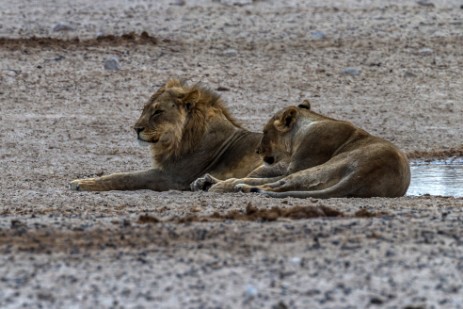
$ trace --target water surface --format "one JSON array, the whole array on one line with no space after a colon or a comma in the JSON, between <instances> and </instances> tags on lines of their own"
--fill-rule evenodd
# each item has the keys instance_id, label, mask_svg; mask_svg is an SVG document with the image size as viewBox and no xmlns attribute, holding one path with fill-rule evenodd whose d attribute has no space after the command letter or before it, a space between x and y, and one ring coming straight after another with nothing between
<instances>
[{"instance_id":1,"label":"water surface","mask_svg":"<svg viewBox=\"0 0 463 309\"><path fill-rule=\"evenodd\" d=\"M406 195L425 195L425 194L446 196L463 197L463 158L452 158L452 159L429 161L431 162L419 161L411 161L411 183Z\"/></svg>"}]
</instances>

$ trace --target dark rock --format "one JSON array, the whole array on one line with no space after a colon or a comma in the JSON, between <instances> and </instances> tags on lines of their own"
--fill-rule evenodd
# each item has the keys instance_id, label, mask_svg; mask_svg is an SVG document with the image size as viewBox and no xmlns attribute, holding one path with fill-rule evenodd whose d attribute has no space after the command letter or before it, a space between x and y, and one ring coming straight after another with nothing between
<instances>
[{"instance_id":1,"label":"dark rock","mask_svg":"<svg viewBox=\"0 0 463 309\"><path fill-rule=\"evenodd\" d=\"M361 74L361 70L360 68L352 67L347 67L343 69L341 73L344 75L357 76Z\"/></svg>"},{"instance_id":2,"label":"dark rock","mask_svg":"<svg viewBox=\"0 0 463 309\"><path fill-rule=\"evenodd\" d=\"M75 29L76 28L67 23L63 22L59 22L53 26L53 31L56 32L70 31L74 31Z\"/></svg>"},{"instance_id":3,"label":"dark rock","mask_svg":"<svg viewBox=\"0 0 463 309\"><path fill-rule=\"evenodd\" d=\"M105 60L104 64L104 68L107 70L111 71L115 71L120 70L120 66L118 58L115 56L113 56Z\"/></svg>"}]
</instances>

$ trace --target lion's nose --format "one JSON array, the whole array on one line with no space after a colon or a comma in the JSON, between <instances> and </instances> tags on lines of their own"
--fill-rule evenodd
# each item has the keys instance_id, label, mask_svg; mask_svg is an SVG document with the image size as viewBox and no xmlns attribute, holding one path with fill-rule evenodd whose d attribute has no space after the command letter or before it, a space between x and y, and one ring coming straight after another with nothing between
<instances>
[{"instance_id":1,"label":"lion's nose","mask_svg":"<svg viewBox=\"0 0 463 309\"><path fill-rule=\"evenodd\" d=\"M144 127L134 127L134 129L136 132L138 134L144 130Z\"/></svg>"}]
</instances>

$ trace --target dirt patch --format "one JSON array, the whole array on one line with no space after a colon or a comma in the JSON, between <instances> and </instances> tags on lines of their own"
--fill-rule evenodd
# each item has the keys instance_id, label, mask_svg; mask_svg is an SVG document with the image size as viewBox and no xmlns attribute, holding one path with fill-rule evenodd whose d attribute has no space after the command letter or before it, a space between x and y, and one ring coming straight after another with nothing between
<instances>
[{"instance_id":1,"label":"dirt patch","mask_svg":"<svg viewBox=\"0 0 463 309\"><path fill-rule=\"evenodd\" d=\"M141 224L154 223L158 223L162 221L153 216L146 214L143 215L141 215L138 220L137 223Z\"/></svg>"},{"instance_id":2,"label":"dirt patch","mask_svg":"<svg viewBox=\"0 0 463 309\"><path fill-rule=\"evenodd\" d=\"M462 232L463 198L422 197L313 200L273 199L250 195L152 191L70 192L66 184L79 176L141 170L151 167L150 150L137 145L132 126L149 96L169 77L179 77L220 91L232 114L248 129L258 132L277 110L309 98L317 112L338 119L347 120L373 134L391 141L414 159L461 155L463 81L460 74L463 66L461 12L458 0L433 0L434 7L419 6L416 1L248 1L241 7L221 4L229 1L192 0L188 1L101 1L75 0L70 6L47 0L31 6L22 1L3 1L0 19L0 169L2 177L0 184L0 307L142 307L273 308L365 307L382 303L386 307L446 307L463 302L462 262L457 258L463 256ZM106 70L104 63L116 55L121 70ZM53 25L64 20L75 30L54 32ZM347 68L360 74L345 74Z\"/></svg>"},{"instance_id":3,"label":"dirt patch","mask_svg":"<svg viewBox=\"0 0 463 309\"><path fill-rule=\"evenodd\" d=\"M323 206L313 206L273 207L269 209L258 208L249 203L244 211L232 210L223 215L217 212L207 216L201 216L191 215L179 218L174 218L162 220L150 214L140 215L136 221L126 220L113 220L111 224L100 222L90 226L82 225L57 227L52 224L27 224L24 220L12 219L9 228L0 229L0 251L6 254L16 250L23 252L45 253L49 254L57 252L80 253L89 251L128 248L146 248L150 246L161 247L174 247L180 244L198 245L197 241L213 241L217 246L217 241L227 244L230 238L237 240L238 246L242 246L242 232L232 227L237 224L250 224L247 222L272 222L272 224L265 224L267 230L280 230L274 225L280 219L291 219L300 222L304 219L325 218L371 218L384 216L386 212L377 213L362 209L352 215L348 215L331 207ZM235 223L224 229L224 224L217 224L229 221ZM267 237L274 237L274 241L280 241L271 232Z\"/></svg>"},{"instance_id":4,"label":"dirt patch","mask_svg":"<svg viewBox=\"0 0 463 309\"><path fill-rule=\"evenodd\" d=\"M275 206L269 209L260 209L248 203L244 211L238 210L232 210L224 214L215 211L212 215L203 216L199 215L190 215L183 217L164 220L159 219L151 215L145 214L140 216L137 223L142 224L173 223L210 222L221 222L229 220L240 221L246 221L269 222L275 221L279 219L290 219L297 220L317 218L368 218L381 217L390 214L383 211L377 212L373 212L366 209L361 209L357 211L351 216L344 213L333 208L325 206L303 206L281 207Z\"/></svg>"},{"instance_id":5,"label":"dirt patch","mask_svg":"<svg viewBox=\"0 0 463 309\"><path fill-rule=\"evenodd\" d=\"M416 151L408 152L407 155L409 159L419 159L428 160L430 161L436 159L446 159L452 157L463 157L463 145L460 147L456 147L448 149L441 149L426 151Z\"/></svg>"},{"instance_id":6,"label":"dirt patch","mask_svg":"<svg viewBox=\"0 0 463 309\"><path fill-rule=\"evenodd\" d=\"M321 206L296 206L288 208L274 207L270 209L259 209L249 203L244 212L237 210L233 210L225 214L221 214L217 212L209 216L201 216L191 215L180 219L176 222L182 223L189 222L200 222L223 221L227 220L250 221L266 222L275 221L281 218L300 219L304 219L322 217L337 217L342 216L342 213L329 207Z\"/></svg>"},{"instance_id":7,"label":"dirt patch","mask_svg":"<svg viewBox=\"0 0 463 309\"><path fill-rule=\"evenodd\" d=\"M25 47L32 48L66 48L87 47L91 46L98 47L112 47L119 46L142 45L155 45L159 43L158 39L152 36L145 31L140 34L132 32L118 36L114 35L103 35L95 38L82 40L77 37L66 39L50 37L43 37L17 38L0 37L0 47L12 50Z\"/></svg>"},{"instance_id":8,"label":"dirt patch","mask_svg":"<svg viewBox=\"0 0 463 309\"><path fill-rule=\"evenodd\" d=\"M358 218L369 218L380 217L389 215L389 213L387 212L382 211L378 212L372 212L366 209L360 209L354 213L353 217Z\"/></svg>"}]
</instances>

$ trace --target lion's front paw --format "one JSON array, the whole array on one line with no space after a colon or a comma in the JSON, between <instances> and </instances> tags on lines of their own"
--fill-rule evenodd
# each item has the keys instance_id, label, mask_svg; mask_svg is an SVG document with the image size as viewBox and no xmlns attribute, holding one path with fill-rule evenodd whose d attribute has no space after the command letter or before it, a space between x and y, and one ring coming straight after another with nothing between
<instances>
[{"instance_id":1,"label":"lion's front paw","mask_svg":"<svg viewBox=\"0 0 463 309\"><path fill-rule=\"evenodd\" d=\"M80 181L78 180L74 180L69 183L69 189L72 190L76 191L80 191Z\"/></svg>"},{"instance_id":2,"label":"lion's front paw","mask_svg":"<svg viewBox=\"0 0 463 309\"><path fill-rule=\"evenodd\" d=\"M207 173L205 176L197 179L193 182L190 185L191 192L192 191L208 191L210 187L217 183L219 181Z\"/></svg>"},{"instance_id":3,"label":"lion's front paw","mask_svg":"<svg viewBox=\"0 0 463 309\"><path fill-rule=\"evenodd\" d=\"M96 183L94 178L90 178L86 179L80 179L74 180L69 183L69 189L77 191L89 191L97 189L95 187L95 185Z\"/></svg>"}]
</instances>

